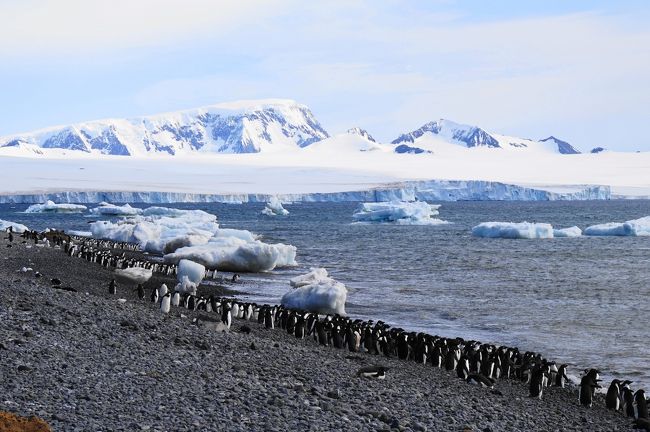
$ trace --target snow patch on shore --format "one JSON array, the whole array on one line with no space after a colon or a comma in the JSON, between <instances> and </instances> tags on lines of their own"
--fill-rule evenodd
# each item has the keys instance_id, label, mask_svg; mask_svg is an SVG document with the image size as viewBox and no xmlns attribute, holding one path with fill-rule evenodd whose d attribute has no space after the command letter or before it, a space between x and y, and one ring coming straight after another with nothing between
<instances>
[{"instance_id":1,"label":"snow patch on shore","mask_svg":"<svg viewBox=\"0 0 650 432\"><path fill-rule=\"evenodd\" d=\"M22 233L29 230L29 228L25 225L10 221L0 219L0 230L4 231L5 230L9 229L9 227L12 227L14 232L18 233Z\"/></svg>"},{"instance_id":2,"label":"snow patch on shore","mask_svg":"<svg viewBox=\"0 0 650 432\"><path fill-rule=\"evenodd\" d=\"M345 285L335 280L328 276L326 269L322 268L312 268L310 272L304 275L293 278L290 282L293 289L283 295L281 302L283 306L294 309L298 309L327 314L334 314L345 315L345 305L347 298L347 289Z\"/></svg>"}]
</instances>

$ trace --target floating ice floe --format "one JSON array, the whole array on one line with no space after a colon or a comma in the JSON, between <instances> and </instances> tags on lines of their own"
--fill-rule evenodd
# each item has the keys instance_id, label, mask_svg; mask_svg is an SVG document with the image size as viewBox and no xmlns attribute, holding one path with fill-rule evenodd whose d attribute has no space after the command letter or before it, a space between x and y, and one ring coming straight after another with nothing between
<instances>
[{"instance_id":1,"label":"floating ice floe","mask_svg":"<svg viewBox=\"0 0 650 432\"><path fill-rule=\"evenodd\" d=\"M211 269L245 272L267 271L279 267L295 265L296 248L290 245L278 244L266 244L257 239L254 234L246 230L226 229L219 228L216 216L200 210L183 210L160 207L152 207L143 210L142 214L117 221L98 221L91 224L92 237L136 243L145 251L164 254L165 262L176 263L183 259L188 259Z\"/></svg>"},{"instance_id":2,"label":"floating ice floe","mask_svg":"<svg viewBox=\"0 0 650 432\"><path fill-rule=\"evenodd\" d=\"M312 268L310 272L304 275L291 279L290 284L295 288L284 294L281 300L282 305L289 308L306 310L320 313L345 315L345 305L347 297L347 289L345 285L335 280L328 276L327 271L323 268Z\"/></svg>"},{"instance_id":3,"label":"floating ice floe","mask_svg":"<svg viewBox=\"0 0 650 432\"><path fill-rule=\"evenodd\" d=\"M66 235L67 234L75 236L86 237L92 237L92 232L88 231L73 230L70 230L66 231Z\"/></svg>"},{"instance_id":4,"label":"floating ice floe","mask_svg":"<svg viewBox=\"0 0 650 432\"><path fill-rule=\"evenodd\" d=\"M638 219L627 221L623 223L614 223L616 222L594 225L585 229L584 234L588 236L650 236L650 216L646 216Z\"/></svg>"},{"instance_id":5,"label":"floating ice floe","mask_svg":"<svg viewBox=\"0 0 650 432\"><path fill-rule=\"evenodd\" d=\"M582 231L579 227L575 226L572 226L572 227L560 229L554 229L553 232L553 236L557 238L570 237L578 237L582 236Z\"/></svg>"},{"instance_id":6,"label":"floating ice floe","mask_svg":"<svg viewBox=\"0 0 650 432\"><path fill-rule=\"evenodd\" d=\"M362 203L353 215L353 219L358 223L392 223L402 225L436 225L449 223L447 221L431 217L439 214L438 210L441 205L434 205L421 201L409 202L395 201L389 202L376 202Z\"/></svg>"},{"instance_id":7,"label":"floating ice floe","mask_svg":"<svg viewBox=\"0 0 650 432\"><path fill-rule=\"evenodd\" d=\"M141 209L132 207L128 204L121 206L116 205L105 202L100 202L97 208L90 209L90 213L94 215L109 216L133 216L142 213Z\"/></svg>"},{"instance_id":8,"label":"floating ice floe","mask_svg":"<svg viewBox=\"0 0 650 432\"><path fill-rule=\"evenodd\" d=\"M14 232L18 233L22 233L29 230L29 228L25 225L10 221L0 219L0 231L4 231L12 227Z\"/></svg>"},{"instance_id":9,"label":"floating ice floe","mask_svg":"<svg viewBox=\"0 0 650 432\"><path fill-rule=\"evenodd\" d=\"M274 216L278 215L281 216L285 216L289 214L289 211L285 209L280 201L277 197L274 196L270 198L269 202L266 203L266 207L262 210L262 214L270 216Z\"/></svg>"},{"instance_id":10,"label":"floating ice floe","mask_svg":"<svg viewBox=\"0 0 650 432\"><path fill-rule=\"evenodd\" d=\"M122 283L129 284L143 284L147 282L152 276L152 270L139 267L131 267L124 269L116 269L113 273L117 281Z\"/></svg>"},{"instance_id":11,"label":"floating ice floe","mask_svg":"<svg viewBox=\"0 0 650 432\"><path fill-rule=\"evenodd\" d=\"M554 231L552 225L545 223L535 223L523 222L519 223L505 222L484 222L472 228L472 235L477 237L492 238L523 239L554 238Z\"/></svg>"},{"instance_id":12,"label":"floating ice floe","mask_svg":"<svg viewBox=\"0 0 650 432\"><path fill-rule=\"evenodd\" d=\"M166 262L176 263L182 259L188 259L202 264L208 268L226 271L249 272L260 272L272 270L277 267L295 266L296 246L281 244L267 244L257 240L248 240L235 236L221 236L217 234L203 245L184 247L164 256Z\"/></svg>"},{"instance_id":13,"label":"floating ice floe","mask_svg":"<svg viewBox=\"0 0 650 432\"><path fill-rule=\"evenodd\" d=\"M28 207L25 211L25 213L81 213L85 211L88 207L82 205L65 203L57 204L50 200L49 200L44 204L35 204Z\"/></svg>"}]
</instances>

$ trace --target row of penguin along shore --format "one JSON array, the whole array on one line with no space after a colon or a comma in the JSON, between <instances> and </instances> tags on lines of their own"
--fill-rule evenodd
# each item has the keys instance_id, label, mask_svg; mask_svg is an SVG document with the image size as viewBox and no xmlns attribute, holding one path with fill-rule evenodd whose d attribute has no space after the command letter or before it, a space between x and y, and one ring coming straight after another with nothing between
<instances>
[{"instance_id":1,"label":"row of penguin along shore","mask_svg":"<svg viewBox=\"0 0 650 432\"><path fill-rule=\"evenodd\" d=\"M207 269L187 256L162 261L156 256L173 254L188 246L161 228L173 212L160 215L161 210L151 210L142 218L156 219L159 232L149 225L102 221L96 226L102 233L132 231L149 239L143 243L94 239L55 231L35 232L12 225L1 240L0 281L0 323L4 337L0 345L3 394L0 410L42 418L57 430L379 430L627 430L634 426L648 429L647 404L643 391L633 392L628 382L601 383L597 368L585 370L579 383L568 382L566 368L541 354L468 340L412 332L377 321L361 321L345 315L344 287L319 269L292 280L292 287L279 305L258 305L237 299L237 271L242 271L239 253L221 254L216 268L232 270L226 274ZM267 263L280 256L234 229L222 238L221 252L236 244L251 252L271 256L258 261ZM380 208L365 206L360 211L359 222ZM274 214L282 213L272 201L267 207ZM179 230L179 224L167 221L167 229ZM334 296L318 305L323 293ZM596 392L598 386L607 388L607 395ZM206 256L215 257L214 248Z\"/></svg>"}]
</instances>

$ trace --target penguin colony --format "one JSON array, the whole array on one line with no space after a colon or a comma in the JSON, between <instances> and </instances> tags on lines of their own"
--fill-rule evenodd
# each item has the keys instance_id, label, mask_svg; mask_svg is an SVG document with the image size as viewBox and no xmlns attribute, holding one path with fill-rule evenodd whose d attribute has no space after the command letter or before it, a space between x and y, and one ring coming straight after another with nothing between
<instances>
[{"instance_id":1,"label":"penguin colony","mask_svg":"<svg viewBox=\"0 0 650 432\"><path fill-rule=\"evenodd\" d=\"M299 339L313 338L319 345L380 356L397 358L447 370L471 385L493 388L498 379L515 379L528 383L530 397L542 399L544 389L550 386L564 387L568 380L566 364L558 365L535 352L521 352L515 347L497 346L460 338L448 338L424 333L408 332L401 328L394 328L381 321L364 321L336 315L325 315L273 305L240 302L235 299L213 296L206 297L188 293L170 292L164 283L160 288L154 288L150 294L150 301L158 306L163 313L169 313L172 306L217 314L224 328L231 329L233 319L256 321L268 329L279 329ZM126 257L124 253L114 255L110 250L117 249L137 251L137 245L126 243L69 236L61 231L50 231L44 234L27 230L21 236L24 243L29 240L63 248L66 254L108 267L123 268L136 266L151 269L155 272L170 276L176 274L177 266ZM649 402L643 389L633 391L630 386L633 381L613 379L607 391L605 400L606 407L634 419L634 428L650 431ZM592 407L596 390L601 388L600 370L586 369L579 385L578 403L586 407ZM361 368L356 374L361 377L384 379L388 368L381 366ZM109 294L117 295L117 285L114 279L109 282ZM138 298L145 299L144 287L137 285ZM216 277L216 271L206 270L206 277ZM61 286L61 281L52 279L53 286ZM8 228L9 238L13 243L12 229ZM235 274L231 281L236 282L240 275Z\"/></svg>"}]
</instances>

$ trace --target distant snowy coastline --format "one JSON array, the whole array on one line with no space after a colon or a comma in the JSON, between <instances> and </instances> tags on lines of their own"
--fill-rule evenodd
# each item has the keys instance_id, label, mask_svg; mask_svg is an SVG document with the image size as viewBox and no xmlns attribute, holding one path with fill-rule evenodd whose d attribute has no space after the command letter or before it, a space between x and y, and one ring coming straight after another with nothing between
<instances>
[{"instance_id":1,"label":"distant snowy coastline","mask_svg":"<svg viewBox=\"0 0 650 432\"><path fill-rule=\"evenodd\" d=\"M241 193L229 194L210 194L164 191L67 191L26 194L0 194L0 203L31 204L45 202L49 200L59 203L99 203L104 202L162 204L186 202L255 203L267 203L274 197L283 202L372 202L395 201L532 201L581 200L607 200L612 198L610 186L586 185L565 188L560 191L529 187L489 181L427 180L387 184L381 187L363 190L335 192L274 194Z\"/></svg>"}]
</instances>

